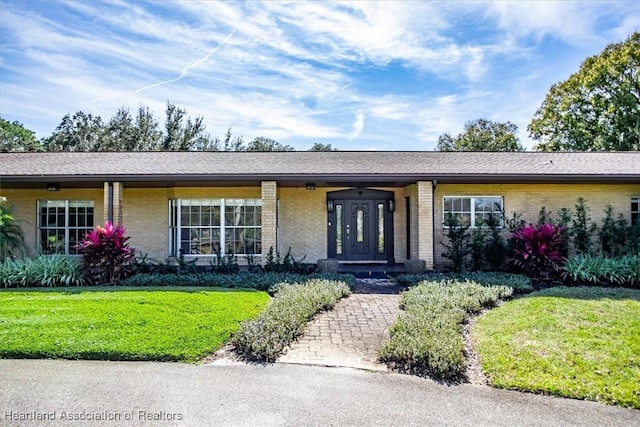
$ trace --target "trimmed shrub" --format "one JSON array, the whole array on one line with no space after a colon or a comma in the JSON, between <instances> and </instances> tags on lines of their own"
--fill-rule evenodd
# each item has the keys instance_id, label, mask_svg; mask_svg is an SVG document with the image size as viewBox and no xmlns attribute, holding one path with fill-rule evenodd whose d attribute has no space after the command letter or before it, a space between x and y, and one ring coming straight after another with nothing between
<instances>
[{"instance_id":1,"label":"trimmed shrub","mask_svg":"<svg viewBox=\"0 0 640 427\"><path fill-rule=\"evenodd\" d=\"M43 255L33 259L14 260L8 259L0 263L0 285L5 288L10 287L46 287L69 286L81 286L85 284L85 279L82 273L82 267L81 263L78 259L62 255Z\"/></svg>"},{"instance_id":2,"label":"trimmed shrub","mask_svg":"<svg viewBox=\"0 0 640 427\"><path fill-rule=\"evenodd\" d=\"M95 229L87 233L77 247L82 254L86 268L93 281L100 283L117 283L131 271L135 256L133 249L129 248L128 243L129 237L124 237L125 229L121 226L115 226L108 220L104 227L96 226Z\"/></svg>"},{"instance_id":3,"label":"trimmed shrub","mask_svg":"<svg viewBox=\"0 0 640 427\"><path fill-rule=\"evenodd\" d=\"M534 225L530 224L514 232L511 238L514 247L513 262L514 266L529 276L540 278L548 278L554 275L565 259L561 256L562 244L562 229L551 224L545 223L538 225Z\"/></svg>"},{"instance_id":4,"label":"trimmed shrub","mask_svg":"<svg viewBox=\"0 0 640 427\"><path fill-rule=\"evenodd\" d=\"M467 233L468 227L467 225L463 224L460 218L450 213L445 217L444 226L447 227L447 242L442 242L442 244L446 249L443 256L451 261L451 269L455 271L465 270L468 263L467 259L472 249L469 241L470 237Z\"/></svg>"},{"instance_id":5,"label":"trimmed shrub","mask_svg":"<svg viewBox=\"0 0 640 427\"><path fill-rule=\"evenodd\" d=\"M478 312L484 308L494 306L498 300L512 296L512 289L505 286L486 287L474 282L438 281L440 282L423 282L403 294L400 301L400 307L404 310L399 316L397 321L390 329L391 340L382 347L379 352L380 359L400 371L442 380L451 380L460 379L465 372L464 344L462 336L461 325L469 314Z\"/></svg>"},{"instance_id":6,"label":"trimmed shrub","mask_svg":"<svg viewBox=\"0 0 640 427\"><path fill-rule=\"evenodd\" d=\"M464 272L462 273L449 273L445 274L439 273L429 273L417 275L399 275L396 279L399 283L408 286L414 286L424 281L450 281L452 280L460 282L471 281L484 286L505 286L511 288L514 293L520 294L532 292L534 289L531 283L531 279L523 275L495 272Z\"/></svg>"},{"instance_id":7,"label":"trimmed shrub","mask_svg":"<svg viewBox=\"0 0 640 427\"><path fill-rule=\"evenodd\" d=\"M138 274L123 280L120 284L126 286L142 287L149 286L199 286L233 288L252 288L267 291L278 283L303 283L311 279L342 281L352 288L355 286L355 278L351 275L332 273L313 274L308 276L288 273L264 273L241 272L234 274L202 273L180 274L173 273L163 274Z\"/></svg>"},{"instance_id":8,"label":"trimmed shrub","mask_svg":"<svg viewBox=\"0 0 640 427\"><path fill-rule=\"evenodd\" d=\"M242 323L239 331L233 336L231 341L238 353L248 359L273 362L288 344L295 340L303 331L306 324L319 311L331 309L338 300L350 294L349 286L343 282L323 280L310 280L296 287L290 284L280 284L275 286L277 293L258 318Z\"/></svg>"},{"instance_id":9,"label":"trimmed shrub","mask_svg":"<svg viewBox=\"0 0 640 427\"><path fill-rule=\"evenodd\" d=\"M562 275L563 279L572 281L578 284L587 285L622 286L640 288L640 256L636 255L629 255L616 258L608 257L601 255L596 256L588 255L577 255L570 258L564 266L562 270Z\"/></svg>"}]
</instances>

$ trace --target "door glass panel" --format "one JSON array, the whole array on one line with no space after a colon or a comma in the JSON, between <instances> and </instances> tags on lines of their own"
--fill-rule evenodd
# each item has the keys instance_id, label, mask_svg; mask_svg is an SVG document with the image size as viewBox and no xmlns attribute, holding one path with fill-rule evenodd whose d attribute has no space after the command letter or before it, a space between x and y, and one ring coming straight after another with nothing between
<instances>
[{"instance_id":1,"label":"door glass panel","mask_svg":"<svg viewBox=\"0 0 640 427\"><path fill-rule=\"evenodd\" d=\"M336 254L340 256L343 252L342 231L342 205L338 204L335 208L336 216L335 222L336 236Z\"/></svg>"},{"instance_id":2,"label":"door glass panel","mask_svg":"<svg viewBox=\"0 0 640 427\"><path fill-rule=\"evenodd\" d=\"M378 253L384 253L384 236L385 232L384 227L384 214L385 210L384 209L385 205L380 203L378 205Z\"/></svg>"},{"instance_id":3,"label":"door glass panel","mask_svg":"<svg viewBox=\"0 0 640 427\"><path fill-rule=\"evenodd\" d=\"M364 241L364 213L362 209L358 209L356 212L356 235L357 243L363 243Z\"/></svg>"}]
</instances>

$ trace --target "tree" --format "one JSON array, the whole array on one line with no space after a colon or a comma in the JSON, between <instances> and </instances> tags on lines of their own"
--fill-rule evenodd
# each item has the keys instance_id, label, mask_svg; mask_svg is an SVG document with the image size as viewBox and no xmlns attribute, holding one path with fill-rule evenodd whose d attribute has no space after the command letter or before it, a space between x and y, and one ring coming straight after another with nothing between
<instances>
[{"instance_id":1,"label":"tree","mask_svg":"<svg viewBox=\"0 0 640 427\"><path fill-rule=\"evenodd\" d=\"M50 137L47 138L43 141L46 151L102 151L101 149L104 145L105 137L108 136L106 127L99 116L94 116L80 111L71 116L68 114L64 116L61 123Z\"/></svg>"},{"instance_id":2,"label":"tree","mask_svg":"<svg viewBox=\"0 0 640 427\"><path fill-rule=\"evenodd\" d=\"M151 151L159 149L162 139L162 132L159 127L159 123L153 116L153 114L148 107L140 106L133 127L134 138L131 144L123 147L123 151Z\"/></svg>"},{"instance_id":3,"label":"tree","mask_svg":"<svg viewBox=\"0 0 640 427\"><path fill-rule=\"evenodd\" d=\"M246 151L260 151L264 152L279 151L296 151L292 146L282 144L272 139L264 137L255 137L252 141L248 143Z\"/></svg>"},{"instance_id":4,"label":"tree","mask_svg":"<svg viewBox=\"0 0 640 427\"><path fill-rule=\"evenodd\" d=\"M454 137L447 133L443 134L438 138L437 151L524 151L525 149L521 144L517 136L517 126L509 122L494 122L488 119L480 118L466 123L464 127L463 132Z\"/></svg>"},{"instance_id":5,"label":"tree","mask_svg":"<svg viewBox=\"0 0 640 427\"><path fill-rule=\"evenodd\" d=\"M314 143L313 145L308 151L318 152L331 151L338 151L338 149L332 147L332 144Z\"/></svg>"},{"instance_id":6,"label":"tree","mask_svg":"<svg viewBox=\"0 0 640 427\"><path fill-rule=\"evenodd\" d=\"M553 151L570 150L583 151L614 150L623 151L640 151L640 32L636 32L623 42L609 45L598 55L587 58L581 65L579 71L571 76L565 81L553 85L542 104L535 114L528 128L531 137L540 142L534 148L541 151Z\"/></svg>"},{"instance_id":7,"label":"tree","mask_svg":"<svg viewBox=\"0 0 640 427\"><path fill-rule=\"evenodd\" d=\"M189 116L185 122L186 111L169 102L168 101L166 111L166 116L164 140L161 148L165 151L183 151L203 149L209 149L209 151L218 151L216 141L212 139L206 131L206 127L201 116L196 117L193 121Z\"/></svg>"},{"instance_id":8,"label":"tree","mask_svg":"<svg viewBox=\"0 0 640 427\"><path fill-rule=\"evenodd\" d=\"M42 146L36 139L34 132L24 127L22 123L15 121L11 122L7 120L0 118L0 152L21 152L42 151Z\"/></svg>"}]
</instances>

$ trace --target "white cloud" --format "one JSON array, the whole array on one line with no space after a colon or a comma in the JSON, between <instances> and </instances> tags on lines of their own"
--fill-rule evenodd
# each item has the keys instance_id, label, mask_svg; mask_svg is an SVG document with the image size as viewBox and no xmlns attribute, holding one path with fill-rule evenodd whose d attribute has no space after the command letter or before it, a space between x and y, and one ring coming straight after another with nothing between
<instances>
[{"instance_id":1,"label":"white cloud","mask_svg":"<svg viewBox=\"0 0 640 427\"><path fill-rule=\"evenodd\" d=\"M361 111L359 111L356 115L353 124L353 130L350 136L349 135L349 140L351 141L359 137L363 130L365 123L365 114Z\"/></svg>"},{"instance_id":2,"label":"white cloud","mask_svg":"<svg viewBox=\"0 0 640 427\"><path fill-rule=\"evenodd\" d=\"M222 135L229 126L249 140L256 136L267 136L303 149L320 139L340 148L431 149L442 132L458 133L466 121L482 117L516 122L522 131L551 84L574 72L579 59L595 53L608 42L621 40L620 34L638 27L638 14L629 13L631 3L513 2L243 2L165 2L149 4L130 2L59 2L54 9L42 3L1 2L3 18L0 23L0 115L23 121L41 136L49 135L64 114L81 110L109 118L123 105L134 111L142 104L150 107L161 121L168 100L196 115L202 115L212 135ZM574 49L569 54L550 59L544 49L548 40L560 40ZM386 79L384 84L374 80L369 71ZM407 78L412 82L410 86L395 80Z\"/></svg>"}]
</instances>

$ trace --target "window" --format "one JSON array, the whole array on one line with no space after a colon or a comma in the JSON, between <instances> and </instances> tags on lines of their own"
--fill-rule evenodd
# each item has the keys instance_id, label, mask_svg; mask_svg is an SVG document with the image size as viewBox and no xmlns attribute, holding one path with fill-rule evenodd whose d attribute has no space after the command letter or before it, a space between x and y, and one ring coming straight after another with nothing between
<instances>
[{"instance_id":1,"label":"window","mask_svg":"<svg viewBox=\"0 0 640 427\"><path fill-rule=\"evenodd\" d=\"M501 211L502 211L503 201L502 197L493 196L489 197L443 197L443 222L447 214L451 214L459 218L464 225L471 227L481 227L489 217L493 217L499 221L500 227L504 226Z\"/></svg>"},{"instance_id":2,"label":"window","mask_svg":"<svg viewBox=\"0 0 640 427\"><path fill-rule=\"evenodd\" d=\"M214 255L218 251L222 254L230 254L243 255L254 254L258 255L262 253L261 240L261 199L178 199L170 201L170 254L174 256L182 255Z\"/></svg>"},{"instance_id":3,"label":"window","mask_svg":"<svg viewBox=\"0 0 640 427\"><path fill-rule=\"evenodd\" d=\"M631 200L631 224L634 225L640 220L640 197L633 197Z\"/></svg>"},{"instance_id":4,"label":"window","mask_svg":"<svg viewBox=\"0 0 640 427\"><path fill-rule=\"evenodd\" d=\"M92 230L94 226L94 206L93 201L73 201L64 200L60 201L38 201L38 214L39 245L43 254L79 254L75 247L82 239L86 233Z\"/></svg>"}]
</instances>

